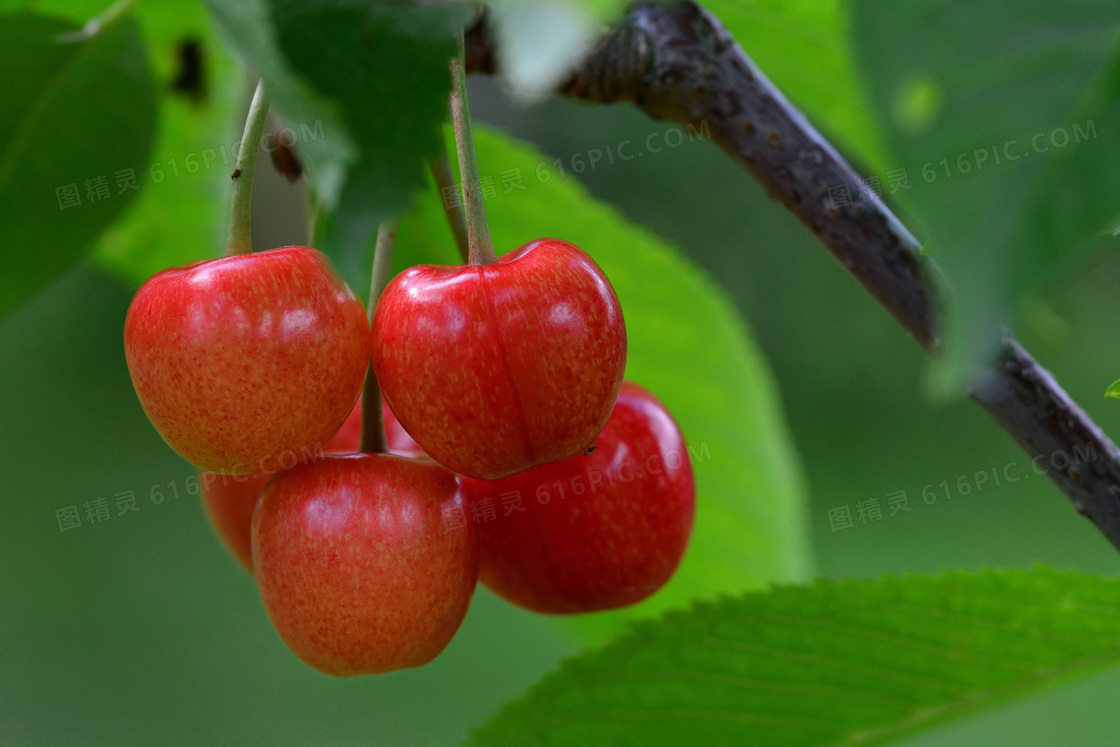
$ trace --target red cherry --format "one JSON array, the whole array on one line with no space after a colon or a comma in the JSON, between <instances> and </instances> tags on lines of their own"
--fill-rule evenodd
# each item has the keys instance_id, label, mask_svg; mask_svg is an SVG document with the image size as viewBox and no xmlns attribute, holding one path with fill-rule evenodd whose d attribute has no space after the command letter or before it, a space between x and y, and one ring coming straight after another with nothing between
<instances>
[{"instance_id":1,"label":"red cherry","mask_svg":"<svg viewBox=\"0 0 1120 747\"><path fill-rule=\"evenodd\" d=\"M278 474L265 488L252 522L252 551L256 578L266 610L283 640L301 659L321 671L335 675L377 673L426 664L448 645L465 615L477 579L478 549L473 525L463 521L463 498L457 477L432 461L378 454L332 456ZM458 526L448 523L458 516Z\"/></svg>"},{"instance_id":2,"label":"red cherry","mask_svg":"<svg viewBox=\"0 0 1120 747\"><path fill-rule=\"evenodd\" d=\"M466 492L475 503L489 497L495 504L495 519L479 523L480 580L495 593L520 606L543 613L569 613L598 611L632 604L656 592L672 575L684 554L692 529L695 504L694 480L683 437L668 411L646 390L628 381L623 387L609 422L597 440L594 452L537 468L499 481L465 480Z\"/></svg>"},{"instance_id":3,"label":"red cherry","mask_svg":"<svg viewBox=\"0 0 1120 747\"><path fill-rule=\"evenodd\" d=\"M313 248L295 246L204 261L159 272L139 289L127 313L124 335L126 359L139 400L160 435L183 457L206 471L248 475L269 470L288 455L299 457L329 440L345 420L359 394L368 364L368 326L361 302L334 273L325 257Z\"/></svg>"},{"instance_id":4,"label":"red cherry","mask_svg":"<svg viewBox=\"0 0 1120 747\"><path fill-rule=\"evenodd\" d=\"M253 511L258 498L275 471L248 476L236 476L200 471L199 481L201 485L203 507L216 533L229 550L248 570L252 571L251 544L251 524ZM322 450L327 454L349 454L359 450L361 422L361 397L341 428ZM390 452L401 456L416 457L424 456L422 451L395 419L387 404L383 400L382 412Z\"/></svg>"},{"instance_id":5,"label":"red cherry","mask_svg":"<svg viewBox=\"0 0 1120 747\"><path fill-rule=\"evenodd\" d=\"M417 266L403 272L388 285L378 303L372 327L374 369L386 397L403 426L433 459L458 473L484 479L495 479L578 454L588 447L606 424L622 383L627 339L620 305L606 277L591 258L575 246L554 238L532 241L491 265L442 267Z\"/></svg>"}]
</instances>

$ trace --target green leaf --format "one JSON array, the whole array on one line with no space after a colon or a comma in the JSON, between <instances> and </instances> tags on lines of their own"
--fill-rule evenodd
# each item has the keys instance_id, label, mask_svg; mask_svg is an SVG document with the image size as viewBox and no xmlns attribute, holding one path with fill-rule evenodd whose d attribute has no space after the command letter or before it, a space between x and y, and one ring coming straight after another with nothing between
<instances>
[{"instance_id":1,"label":"green leaf","mask_svg":"<svg viewBox=\"0 0 1120 747\"><path fill-rule=\"evenodd\" d=\"M155 149L143 172L138 172L139 195L128 211L102 234L92 257L100 266L135 287L161 269L219 255L224 246L228 220L229 177L237 157L232 149L239 134L233 117L234 105L239 100L241 76L234 60L216 40L207 11L201 3L183 3L176 0L144 0L130 14L139 22L142 36L151 56L152 72L157 81L160 112ZM0 0L0 9L32 5L37 12L62 14L79 24L105 10L105 0ZM181 77L183 66L181 44L196 43L201 63L201 87L196 95L174 84ZM294 128L298 148L317 133L308 128Z\"/></svg>"},{"instance_id":2,"label":"green leaf","mask_svg":"<svg viewBox=\"0 0 1120 747\"><path fill-rule=\"evenodd\" d=\"M602 648L571 659L477 731L472 746L525 745L715 745L877 745L1024 694L1045 685L1084 676L1120 660L1120 580L1040 569L836 582L830 581L705 603L636 625L629 633Z\"/></svg>"},{"instance_id":3,"label":"green leaf","mask_svg":"<svg viewBox=\"0 0 1120 747\"><path fill-rule=\"evenodd\" d=\"M249 68L264 79L275 108L289 123L311 127L322 123L324 136L310 141L300 152L308 169L309 177L320 201L330 210L336 205L346 177L347 170L359 155L359 149L346 125L338 104L317 92L292 66L279 45L279 32L273 20L268 0L205 0L213 19L215 28L226 43Z\"/></svg>"},{"instance_id":4,"label":"green leaf","mask_svg":"<svg viewBox=\"0 0 1120 747\"><path fill-rule=\"evenodd\" d=\"M234 113L243 94L239 66L217 41L206 8L200 3L183 3L178 0L145 0L134 11L153 59L153 69L160 83L161 114L156 148L140 179L140 197L124 218L112 226L100 240L94 259L104 268L136 286L161 269L219 255L224 248L229 216L230 175L236 163L235 143L239 136ZM202 60L204 91L198 98L172 86L181 73L180 44L188 40L197 44ZM313 131L296 127L296 149L301 151ZM91 6L104 5L103 0L96 0Z\"/></svg>"},{"instance_id":5,"label":"green leaf","mask_svg":"<svg viewBox=\"0 0 1120 747\"><path fill-rule=\"evenodd\" d=\"M263 78L280 112L292 123L323 123L325 138L306 149L309 174L329 216L316 243L334 255L346 277L354 282L369 250L377 224L406 210L413 194L424 185L426 160L440 151L439 125L447 117L447 95L450 88L449 60L457 52L453 34L469 19L470 8L464 4L427 4L341 0L313 4L297 0L257 0L245 3L222 0L207 0L221 28L247 61Z\"/></svg>"},{"instance_id":6,"label":"green leaf","mask_svg":"<svg viewBox=\"0 0 1120 747\"><path fill-rule=\"evenodd\" d=\"M708 0L704 5L720 19L747 53L789 98L835 143L864 165L882 170L888 163L882 129L875 120L859 75L851 48L847 0L756 0L752 2L737 0Z\"/></svg>"},{"instance_id":7,"label":"green leaf","mask_svg":"<svg viewBox=\"0 0 1120 747\"><path fill-rule=\"evenodd\" d=\"M778 402L775 386L762 356L724 294L684 258L650 233L630 224L605 205L593 200L570 173L561 174L545 156L490 129L474 128L488 220L499 255L533 239L551 235L571 241L592 255L607 274L620 299L628 332L627 377L651 389L673 413L698 458L693 466L697 482L697 517L692 542L679 571L664 589L645 602L628 609L557 620L591 641L621 629L625 620L650 615L698 597L759 587L772 581L805 579L809 568L804 484ZM398 235L397 268L421 262L458 263L442 205L433 188L421 198L419 211L404 217Z\"/></svg>"},{"instance_id":8,"label":"green leaf","mask_svg":"<svg viewBox=\"0 0 1120 747\"><path fill-rule=\"evenodd\" d=\"M1105 394L1106 397L1111 397L1115 398L1120 399L1120 380L1116 380L1108 389Z\"/></svg>"},{"instance_id":9,"label":"green leaf","mask_svg":"<svg viewBox=\"0 0 1120 747\"><path fill-rule=\"evenodd\" d=\"M930 254L939 262L950 284L945 333L948 345L938 376L942 388L955 388L992 349L1004 323L1014 322L1015 310L1102 244L1102 236L1120 216L1120 142L1110 134L1120 130L1120 6L1110 0L1079 0L1060 4L1029 0L1008 13L1006 4L992 0L925 0L909 3L855 0L853 28L862 71L895 157L890 169L905 169L909 188L893 187L924 223ZM880 173L884 190L889 179Z\"/></svg>"},{"instance_id":10,"label":"green leaf","mask_svg":"<svg viewBox=\"0 0 1120 747\"><path fill-rule=\"evenodd\" d=\"M136 22L126 17L86 40L60 44L58 36L78 29L72 22L38 14L20 13L0 17L0 156L0 225L4 225L6 249L0 261L0 314L11 310L33 291L83 257L96 239L135 198L137 192L123 187L130 169L138 177L146 168L156 126L156 95Z\"/></svg>"}]
</instances>

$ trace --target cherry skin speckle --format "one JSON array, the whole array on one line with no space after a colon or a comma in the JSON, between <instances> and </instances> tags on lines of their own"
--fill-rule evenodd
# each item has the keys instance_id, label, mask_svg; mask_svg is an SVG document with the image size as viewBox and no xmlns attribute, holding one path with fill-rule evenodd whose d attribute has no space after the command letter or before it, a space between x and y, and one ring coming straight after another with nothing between
<instances>
[{"instance_id":1,"label":"cherry skin speckle","mask_svg":"<svg viewBox=\"0 0 1120 747\"><path fill-rule=\"evenodd\" d=\"M279 473L267 484L252 521L253 568L265 609L281 637L296 655L318 670L337 676L380 673L423 665L439 654L451 640L466 614L477 579L478 549L474 525L467 520L454 524L448 519L465 515L460 481L449 471L427 459L414 459L382 454L332 456Z\"/></svg>"},{"instance_id":2,"label":"cherry skin speckle","mask_svg":"<svg viewBox=\"0 0 1120 747\"><path fill-rule=\"evenodd\" d=\"M496 517L479 523L480 580L496 594L517 605L542 613L582 613L630 605L648 597L667 582L683 557L691 534L695 509L694 478L683 436L667 411L648 391L627 381L593 453L536 468L498 481L463 480L470 500L493 499Z\"/></svg>"},{"instance_id":3,"label":"cherry skin speckle","mask_svg":"<svg viewBox=\"0 0 1120 747\"><path fill-rule=\"evenodd\" d=\"M293 246L203 261L157 273L140 288L130 306L124 328L125 357L140 404L163 439L184 458L204 470L245 476L268 470L281 461L315 451L339 429L360 393L369 358L368 326L362 303L336 275L322 253L307 247Z\"/></svg>"},{"instance_id":4,"label":"cherry skin speckle","mask_svg":"<svg viewBox=\"0 0 1120 747\"><path fill-rule=\"evenodd\" d=\"M604 274L589 256L574 245L555 239L535 240L488 266L417 266L403 272L390 283L379 300L372 326L373 365L384 394L405 429L434 460L458 473L479 479L496 479L584 452L605 426L621 386L626 356L626 333L619 301Z\"/></svg>"}]
</instances>

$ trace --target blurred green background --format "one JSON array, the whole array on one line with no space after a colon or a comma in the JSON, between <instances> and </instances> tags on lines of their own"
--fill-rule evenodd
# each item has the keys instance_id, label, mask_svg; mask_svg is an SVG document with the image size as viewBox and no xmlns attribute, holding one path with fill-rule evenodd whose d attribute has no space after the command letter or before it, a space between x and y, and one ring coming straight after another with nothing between
<instances>
[{"instance_id":1,"label":"blurred green background","mask_svg":"<svg viewBox=\"0 0 1120 747\"><path fill-rule=\"evenodd\" d=\"M6 499L0 504L0 745L344 745L449 745L578 647L545 619L515 610L480 589L466 622L448 651L429 667L374 678L335 680L310 670L285 649L264 615L252 581L221 549L184 481L194 470L163 445L136 402L124 363L120 332L132 289L90 266L80 266L46 288L0 325L0 473ZM1038 476L924 504L922 488L1016 462L1016 474L1029 473L1024 454L969 401L935 403L922 393L926 362L919 348L819 244L708 141L679 147L586 171L578 177L592 192L683 250L731 295L770 361L811 490L810 522L816 574L832 577L1040 564L1112 574L1120 568L1116 552L1048 481ZM1120 316L1120 258L1112 256L1066 282L1029 313L1022 340L1105 430L1120 434L1120 404L1100 396L1120 372L1115 320ZM1120 671L1114 671L906 742L915 745L1111 745L1120 731ZM665 129L629 107L585 107L558 100L527 109L512 105L495 81L471 81L475 114L563 159ZM262 167L255 241L270 246L302 241L302 187L287 185ZM89 527L59 533L55 509L135 490L141 511ZM832 532L826 511L872 498L881 501L884 519ZM886 495L906 489L912 511L889 517ZM154 485L168 496L157 506L148 496Z\"/></svg>"}]
</instances>

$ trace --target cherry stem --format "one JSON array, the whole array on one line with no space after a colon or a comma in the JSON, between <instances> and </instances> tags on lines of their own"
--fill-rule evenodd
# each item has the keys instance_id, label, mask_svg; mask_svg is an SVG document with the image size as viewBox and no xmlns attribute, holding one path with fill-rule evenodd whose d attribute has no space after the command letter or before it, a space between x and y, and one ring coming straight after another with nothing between
<instances>
[{"instance_id":1,"label":"cherry stem","mask_svg":"<svg viewBox=\"0 0 1120 747\"><path fill-rule=\"evenodd\" d=\"M371 363L368 369L362 396L362 411L360 449L362 453L388 453L388 448L381 406L381 391ZM377 303L385 287L392 278L392 258L397 229L397 220L383 222L378 231L371 274L370 294L367 309L368 319L372 323Z\"/></svg>"},{"instance_id":2,"label":"cherry stem","mask_svg":"<svg viewBox=\"0 0 1120 747\"><path fill-rule=\"evenodd\" d=\"M453 124L466 210L466 221L468 236L468 264L473 265L485 265L497 263L497 259L487 221L480 188L480 179L470 120L465 70L463 35L459 34L459 53L450 63L452 78L451 105Z\"/></svg>"},{"instance_id":3,"label":"cherry stem","mask_svg":"<svg viewBox=\"0 0 1120 747\"><path fill-rule=\"evenodd\" d=\"M251 231L252 183L259 143L269 106L269 99L264 90L263 81L259 81L249 108L243 135L239 148L237 165L232 175L233 189L231 204L230 225L225 255L231 255L252 253Z\"/></svg>"},{"instance_id":4,"label":"cherry stem","mask_svg":"<svg viewBox=\"0 0 1120 747\"><path fill-rule=\"evenodd\" d=\"M453 194L457 187L454 180L445 146L442 156L430 160L429 166L436 183L439 194L445 205L445 211L449 225L461 257L464 262L469 261L469 243L467 223L465 214L461 205L457 203L451 206L447 206L446 195Z\"/></svg>"}]
</instances>

